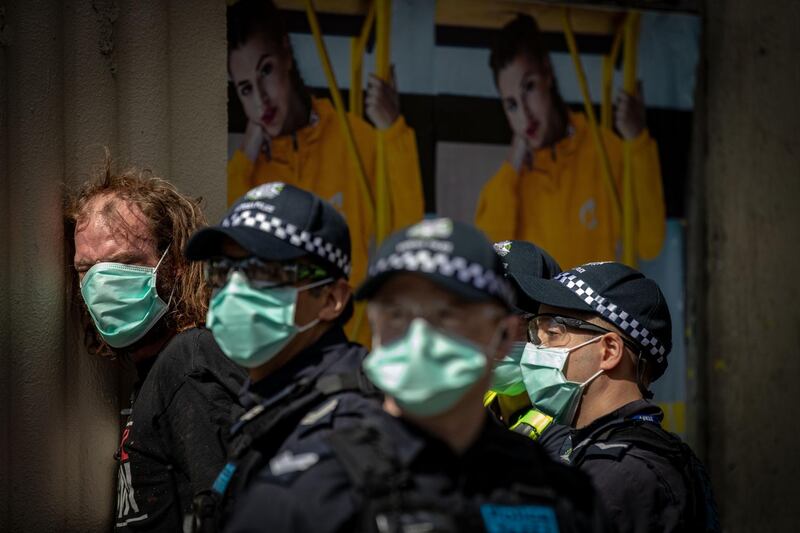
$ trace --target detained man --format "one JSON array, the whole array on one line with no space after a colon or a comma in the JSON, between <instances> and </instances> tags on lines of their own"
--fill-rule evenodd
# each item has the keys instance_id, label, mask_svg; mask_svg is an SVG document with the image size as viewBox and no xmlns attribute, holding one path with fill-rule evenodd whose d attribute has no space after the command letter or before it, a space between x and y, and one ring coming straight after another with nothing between
<instances>
[{"instance_id":1,"label":"detained man","mask_svg":"<svg viewBox=\"0 0 800 533\"><path fill-rule=\"evenodd\" d=\"M74 231L74 284L79 288L84 315L87 349L97 355L134 363L138 376L127 417L116 456L119 463L115 530L120 531L181 531L185 514L191 510L193 495L210 483L224 463L229 449L225 429L237 408L237 392L244 380L244 372L225 357L204 325L208 294L200 266L187 263L182 252L191 234L205 223L198 202L178 192L170 183L136 168L115 173L108 162L103 174L85 184L69 201L67 219Z\"/></svg>"}]
</instances>

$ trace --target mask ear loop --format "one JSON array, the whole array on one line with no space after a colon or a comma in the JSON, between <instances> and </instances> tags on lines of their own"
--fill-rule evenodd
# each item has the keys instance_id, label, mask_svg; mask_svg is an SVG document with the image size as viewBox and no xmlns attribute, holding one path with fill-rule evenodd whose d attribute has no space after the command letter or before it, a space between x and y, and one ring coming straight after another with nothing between
<instances>
[{"instance_id":1,"label":"mask ear loop","mask_svg":"<svg viewBox=\"0 0 800 533\"><path fill-rule=\"evenodd\" d=\"M170 242L166 248L158 262L154 268L153 272L157 277L157 271L167 254L171 246L172 242ZM177 283L174 283L170 295L166 304L167 309L169 309L175 290L177 286ZM157 293L157 288L156 291Z\"/></svg>"},{"instance_id":2,"label":"mask ear loop","mask_svg":"<svg viewBox=\"0 0 800 533\"><path fill-rule=\"evenodd\" d=\"M487 351L486 355L492 367L498 363L501 360L495 358L499 349L507 339L510 333L509 326L505 323L500 331L499 339L496 331L490 343L487 347Z\"/></svg>"},{"instance_id":3,"label":"mask ear loop","mask_svg":"<svg viewBox=\"0 0 800 533\"><path fill-rule=\"evenodd\" d=\"M155 273L164 259L171 246L172 242L170 242L163 253L153 270L154 270Z\"/></svg>"},{"instance_id":4,"label":"mask ear loop","mask_svg":"<svg viewBox=\"0 0 800 533\"><path fill-rule=\"evenodd\" d=\"M335 281L333 277L328 277L297 289L297 293L318 287L326 285ZM295 325L298 333L301 333L307 331L321 322L319 318L317 318L302 326Z\"/></svg>"}]
</instances>

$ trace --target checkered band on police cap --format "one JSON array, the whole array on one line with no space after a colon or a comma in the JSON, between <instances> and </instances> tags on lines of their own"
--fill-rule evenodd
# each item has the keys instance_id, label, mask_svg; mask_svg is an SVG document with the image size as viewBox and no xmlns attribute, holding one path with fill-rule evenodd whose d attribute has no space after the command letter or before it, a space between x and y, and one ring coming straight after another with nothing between
<instances>
[{"instance_id":1,"label":"checkered band on police cap","mask_svg":"<svg viewBox=\"0 0 800 533\"><path fill-rule=\"evenodd\" d=\"M557 275L554 279L563 285L571 291L596 312L614 324L652 355L659 365L664 362L667 351L663 344L632 316L622 308L602 296L584 281L571 271L567 271Z\"/></svg>"},{"instance_id":2,"label":"checkered band on police cap","mask_svg":"<svg viewBox=\"0 0 800 533\"><path fill-rule=\"evenodd\" d=\"M463 257L455 256L440 252L434 252L428 249L419 249L414 251L396 252L379 259L369 268L369 276L373 277L385 272L396 271L407 271L431 274L437 274L470 285L476 289L499 299L509 305L514 305L514 292L510 285L503 277L479 264L470 261Z\"/></svg>"},{"instance_id":3,"label":"checkered band on police cap","mask_svg":"<svg viewBox=\"0 0 800 533\"><path fill-rule=\"evenodd\" d=\"M342 250L318 236L314 236L310 232L301 230L295 225L257 209L242 209L228 214L221 224L222 227L248 227L261 230L296 247L318 256L341 269L348 276L351 269L350 258Z\"/></svg>"}]
</instances>

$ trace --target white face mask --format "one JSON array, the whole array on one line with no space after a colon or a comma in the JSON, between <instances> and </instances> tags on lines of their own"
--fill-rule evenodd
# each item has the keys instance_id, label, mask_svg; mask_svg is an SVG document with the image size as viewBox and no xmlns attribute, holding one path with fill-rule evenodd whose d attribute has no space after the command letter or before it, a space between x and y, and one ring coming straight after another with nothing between
<instances>
[{"instance_id":1,"label":"white face mask","mask_svg":"<svg viewBox=\"0 0 800 533\"><path fill-rule=\"evenodd\" d=\"M538 346L531 343L527 344L520 363L524 383L533 406L554 418L557 423L568 425L572 423L586 387L604 371L601 369L582 383L568 381L563 372L563 368L570 353L584 346L598 341L603 336L599 336L573 347L556 347Z\"/></svg>"}]
</instances>

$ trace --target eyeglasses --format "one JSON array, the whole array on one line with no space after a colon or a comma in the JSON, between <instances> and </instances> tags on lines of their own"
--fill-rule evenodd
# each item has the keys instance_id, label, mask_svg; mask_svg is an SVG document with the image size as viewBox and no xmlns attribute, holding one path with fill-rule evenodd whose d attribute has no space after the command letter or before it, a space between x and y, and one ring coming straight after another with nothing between
<instances>
[{"instance_id":1,"label":"eyeglasses","mask_svg":"<svg viewBox=\"0 0 800 533\"><path fill-rule=\"evenodd\" d=\"M271 288L295 284L301 281L313 281L329 277L328 272L322 268L312 264L302 263L291 263L265 262L253 256L245 259L215 258L206 262L204 270L206 280L212 288L220 288L225 285L234 271L238 271L245 275L253 288Z\"/></svg>"},{"instance_id":2,"label":"eyeglasses","mask_svg":"<svg viewBox=\"0 0 800 533\"><path fill-rule=\"evenodd\" d=\"M601 334L612 333L613 331L577 318L567 317L551 314L539 314L528 318L528 340L535 345L545 344L550 347L562 347L568 345L570 340L568 328ZM623 336L621 336L624 344L630 348L634 353L638 353L640 349Z\"/></svg>"}]
</instances>

